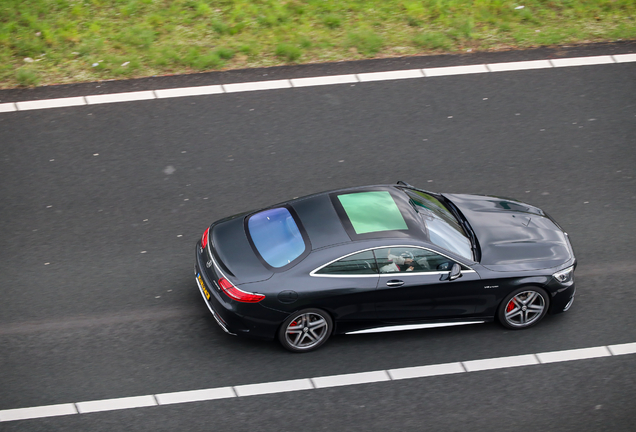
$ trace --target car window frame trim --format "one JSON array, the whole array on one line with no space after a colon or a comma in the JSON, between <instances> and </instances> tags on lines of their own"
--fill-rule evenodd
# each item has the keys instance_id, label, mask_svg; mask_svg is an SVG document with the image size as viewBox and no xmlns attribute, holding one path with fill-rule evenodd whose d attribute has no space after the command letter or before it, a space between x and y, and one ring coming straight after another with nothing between
<instances>
[{"instance_id":1,"label":"car window frame trim","mask_svg":"<svg viewBox=\"0 0 636 432\"><path fill-rule=\"evenodd\" d=\"M447 255L423 246L405 245L388 245L386 246L378 246L364 249L344 255L325 264L315 269L308 274L312 277L327 277L350 278L363 278L387 276L395 277L396 274L409 276L420 275L438 275L448 273L450 271L420 272L422 271L413 272L380 273L378 268L378 273L374 274L348 275L326 274L317 274L317 272L333 263L352 255L364 252L371 250L372 251L383 248L414 248L421 249L441 255L468 268L468 270L462 270L462 273L477 273L474 269L460 261ZM374 252L374 257L377 267L377 258Z\"/></svg>"}]
</instances>

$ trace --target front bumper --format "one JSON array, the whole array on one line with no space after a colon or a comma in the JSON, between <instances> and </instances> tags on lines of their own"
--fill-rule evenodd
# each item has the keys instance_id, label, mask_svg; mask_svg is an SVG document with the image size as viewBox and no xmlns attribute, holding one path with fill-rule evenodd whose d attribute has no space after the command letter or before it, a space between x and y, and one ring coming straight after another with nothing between
<instances>
[{"instance_id":1,"label":"front bumper","mask_svg":"<svg viewBox=\"0 0 636 432\"><path fill-rule=\"evenodd\" d=\"M565 285L561 285L553 279L547 288L551 294L550 308L549 310L550 314L557 314L569 310L572 305L576 291L576 288L574 280Z\"/></svg>"}]
</instances>

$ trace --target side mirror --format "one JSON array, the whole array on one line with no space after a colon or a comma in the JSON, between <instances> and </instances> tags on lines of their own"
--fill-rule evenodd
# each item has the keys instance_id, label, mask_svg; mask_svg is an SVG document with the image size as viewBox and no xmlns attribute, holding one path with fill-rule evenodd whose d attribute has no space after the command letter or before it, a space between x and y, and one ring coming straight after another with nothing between
<instances>
[{"instance_id":1,"label":"side mirror","mask_svg":"<svg viewBox=\"0 0 636 432\"><path fill-rule=\"evenodd\" d=\"M454 263L449 274L449 281L452 281L457 279L462 276L461 271L461 267L458 263Z\"/></svg>"}]
</instances>

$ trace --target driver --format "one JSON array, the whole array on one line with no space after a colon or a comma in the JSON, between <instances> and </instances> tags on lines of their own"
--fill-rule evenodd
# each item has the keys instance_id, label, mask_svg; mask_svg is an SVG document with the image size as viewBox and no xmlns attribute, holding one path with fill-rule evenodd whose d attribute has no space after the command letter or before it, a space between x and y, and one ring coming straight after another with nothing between
<instances>
[{"instance_id":1,"label":"driver","mask_svg":"<svg viewBox=\"0 0 636 432\"><path fill-rule=\"evenodd\" d=\"M408 272L417 269L419 270L428 268L427 262L425 257L421 257L418 261L414 260L413 254L407 251L403 252L398 256L391 253L389 249L388 257L389 263L380 268L380 272L383 273Z\"/></svg>"}]
</instances>

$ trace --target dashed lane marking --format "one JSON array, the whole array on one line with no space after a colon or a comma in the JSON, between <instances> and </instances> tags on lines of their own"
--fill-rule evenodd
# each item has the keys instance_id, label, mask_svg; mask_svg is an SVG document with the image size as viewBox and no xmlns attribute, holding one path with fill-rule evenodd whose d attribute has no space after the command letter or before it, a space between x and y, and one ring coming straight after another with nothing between
<instances>
[{"instance_id":1,"label":"dashed lane marking","mask_svg":"<svg viewBox=\"0 0 636 432\"><path fill-rule=\"evenodd\" d=\"M87 104L85 97L68 97L70 98L65 98L42 100L33 101L17 102L17 109L21 111L27 110L40 109L46 109L62 107L67 107L85 105Z\"/></svg>"},{"instance_id":2,"label":"dashed lane marking","mask_svg":"<svg viewBox=\"0 0 636 432\"><path fill-rule=\"evenodd\" d=\"M553 67L549 60L536 60L534 61L527 61L511 62L503 63L489 64L488 67L491 72L514 71L540 69Z\"/></svg>"},{"instance_id":3,"label":"dashed lane marking","mask_svg":"<svg viewBox=\"0 0 636 432\"><path fill-rule=\"evenodd\" d=\"M608 348L603 346L604 347L596 347L561 351L541 353L537 354L538 359L542 364L567 361L611 356L612 355Z\"/></svg>"},{"instance_id":4,"label":"dashed lane marking","mask_svg":"<svg viewBox=\"0 0 636 432\"><path fill-rule=\"evenodd\" d=\"M477 371L497 369L523 366L539 364L539 360L536 355L524 355L477 360L462 362L467 372L473 372Z\"/></svg>"},{"instance_id":5,"label":"dashed lane marking","mask_svg":"<svg viewBox=\"0 0 636 432\"><path fill-rule=\"evenodd\" d=\"M288 78L283 80L261 81L257 82L253 82L230 84L226 84L222 85L222 86L226 93L243 92L265 90L291 88L292 86Z\"/></svg>"},{"instance_id":6,"label":"dashed lane marking","mask_svg":"<svg viewBox=\"0 0 636 432\"><path fill-rule=\"evenodd\" d=\"M622 344L504 357L383 370L272 382L259 383L227 387L213 388L148 395L23 408L0 410L0 422L5 422L50 417L166 405L242 397L344 386L447 375L518 367L632 354L636 354L636 343Z\"/></svg>"},{"instance_id":7,"label":"dashed lane marking","mask_svg":"<svg viewBox=\"0 0 636 432\"><path fill-rule=\"evenodd\" d=\"M410 70L403 70L384 72L363 73L357 74L358 78L360 82L367 82L380 81L395 80L415 78L423 78L424 74L422 69L414 69Z\"/></svg>"},{"instance_id":8,"label":"dashed lane marking","mask_svg":"<svg viewBox=\"0 0 636 432\"><path fill-rule=\"evenodd\" d=\"M421 366L393 369L387 371L391 379L394 380L409 379L460 373L466 372L466 370L460 361L459 362L451 363L440 364Z\"/></svg>"},{"instance_id":9,"label":"dashed lane marking","mask_svg":"<svg viewBox=\"0 0 636 432\"><path fill-rule=\"evenodd\" d=\"M155 395L159 405L165 405L210 400L231 398L237 396L234 389L231 387L224 387L220 388L216 388L169 393L159 394Z\"/></svg>"},{"instance_id":10,"label":"dashed lane marking","mask_svg":"<svg viewBox=\"0 0 636 432\"><path fill-rule=\"evenodd\" d=\"M499 72L505 72L566 67L600 65L618 63L636 62L636 54L609 55L526 61L430 68L354 74L325 76L240 83L234 83L206 86L107 94L9 103L0 103L0 113L98 104L149 100L191 96L198 96L242 92L344 84L352 84L364 82L390 81L395 80Z\"/></svg>"},{"instance_id":11,"label":"dashed lane marking","mask_svg":"<svg viewBox=\"0 0 636 432\"><path fill-rule=\"evenodd\" d=\"M387 371L382 370L380 371L376 371L356 373L312 378L312 381L316 388L323 388L343 386L386 381L390 381L391 379Z\"/></svg>"},{"instance_id":12,"label":"dashed lane marking","mask_svg":"<svg viewBox=\"0 0 636 432\"><path fill-rule=\"evenodd\" d=\"M75 404L68 403L66 404L62 404L16 409L0 411L0 421L4 422L27 419L32 419L67 415L78 414Z\"/></svg>"},{"instance_id":13,"label":"dashed lane marking","mask_svg":"<svg viewBox=\"0 0 636 432\"><path fill-rule=\"evenodd\" d=\"M460 75L480 73L487 73L490 71L485 63L480 65L454 66L449 67L427 68L423 69L424 75L427 77L436 77L447 76Z\"/></svg>"},{"instance_id":14,"label":"dashed lane marking","mask_svg":"<svg viewBox=\"0 0 636 432\"><path fill-rule=\"evenodd\" d=\"M147 100L155 99L156 97L154 91L139 91L137 92L132 92L118 93L98 95L86 96L86 100L89 105L110 103L125 102Z\"/></svg>"},{"instance_id":15,"label":"dashed lane marking","mask_svg":"<svg viewBox=\"0 0 636 432\"><path fill-rule=\"evenodd\" d=\"M80 414L97 412L117 410L136 408L152 406L157 405L157 401L154 395L146 395L142 396L128 397L81 402L75 404Z\"/></svg>"},{"instance_id":16,"label":"dashed lane marking","mask_svg":"<svg viewBox=\"0 0 636 432\"><path fill-rule=\"evenodd\" d=\"M170 89L155 90L155 93L158 99L166 98L170 98L190 96L209 95L224 93L223 87L220 85L212 85L208 86L191 87Z\"/></svg>"},{"instance_id":17,"label":"dashed lane marking","mask_svg":"<svg viewBox=\"0 0 636 432\"><path fill-rule=\"evenodd\" d=\"M612 56L617 63L634 62L636 62L636 54L621 54L619 55L614 55Z\"/></svg>"},{"instance_id":18,"label":"dashed lane marking","mask_svg":"<svg viewBox=\"0 0 636 432\"><path fill-rule=\"evenodd\" d=\"M553 59L549 61L555 66L553 67L564 67L579 66L592 65L607 64L614 63L615 61L612 56L606 55L604 56L582 57L573 58Z\"/></svg>"},{"instance_id":19,"label":"dashed lane marking","mask_svg":"<svg viewBox=\"0 0 636 432\"><path fill-rule=\"evenodd\" d=\"M298 380L293 380L254 384L235 386L234 389L238 397L267 394L287 392L302 390L309 390L314 388L310 379L296 379Z\"/></svg>"}]
</instances>

